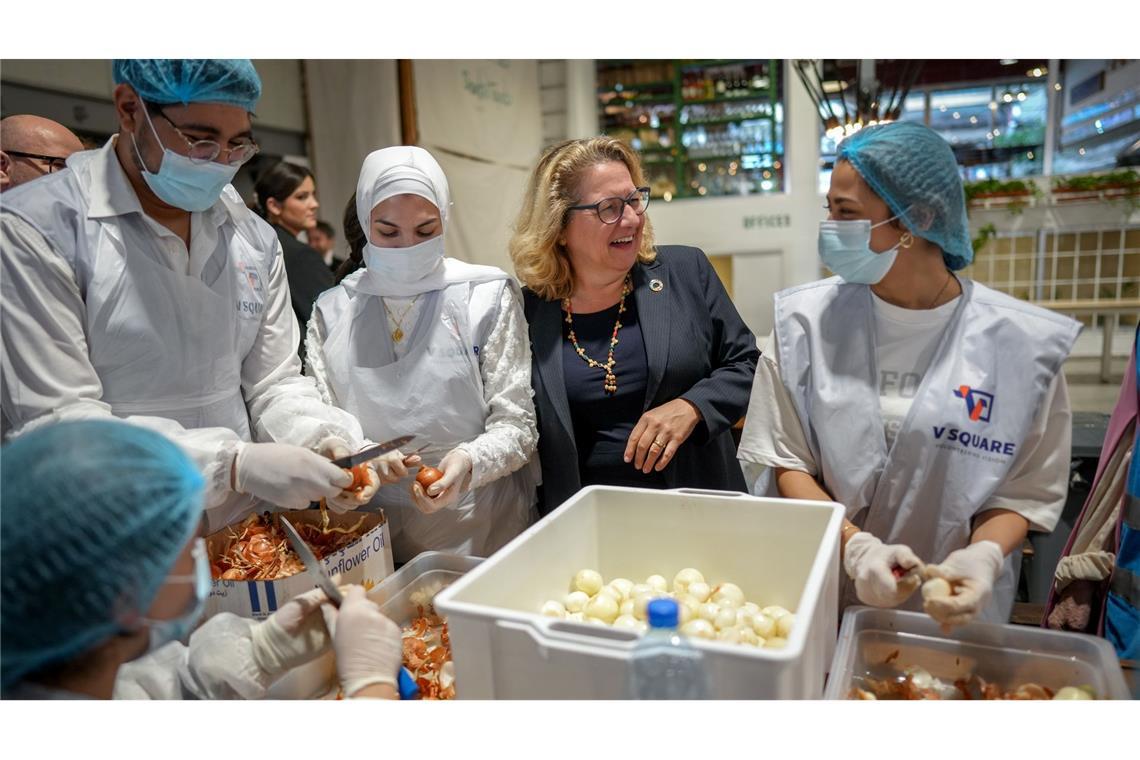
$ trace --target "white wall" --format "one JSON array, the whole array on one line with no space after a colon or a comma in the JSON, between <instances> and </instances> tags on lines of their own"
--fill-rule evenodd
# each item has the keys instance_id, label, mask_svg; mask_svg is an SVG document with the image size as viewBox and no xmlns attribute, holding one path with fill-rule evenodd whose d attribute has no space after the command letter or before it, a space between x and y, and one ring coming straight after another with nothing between
<instances>
[{"instance_id":1,"label":"white wall","mask_svg":"<svg viewBox=\"0 0 1140 760\"><path fill-rule=\"evenodd\" d=\"M344 248L342 221L344 209L355 188L361 165L368 153L379 148L401 144L397 70L395 60L307 60L303 62L309 102L311 161L315 170L318 198L321 202L320 217L330 222L338 232L338 246Z\"/></svg>"},{"instance_id":2,"label":"white wall","mask_svg":"<svg viewBox=\"0 0 1140 760\"><path fill-rule=\"evenodd\" d=\"M453 202L446 240L448 254L466 261L497 266L513 274L507 250L511 229L518 211L527 178L543 145L543 100L539 82L539 68L537 60L417 60L414 64L419 144L433 153L447 174Z\"/></svg>"}]
</instances>

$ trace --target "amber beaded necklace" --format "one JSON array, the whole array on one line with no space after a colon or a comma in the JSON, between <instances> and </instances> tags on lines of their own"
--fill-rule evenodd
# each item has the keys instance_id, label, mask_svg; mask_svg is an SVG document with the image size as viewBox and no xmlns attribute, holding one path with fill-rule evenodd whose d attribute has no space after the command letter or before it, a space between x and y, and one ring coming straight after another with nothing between
<instances>
[{"instance_id":1,"label":"amber beaded necklace","mask_svg":"<svg viewBox=\"0 0 1140 760\"><path fill-rule=\"evenodd\" d=\"M627 296L632 290L632 283L631 276L627 274L624 281L619 302L618 314L611 337L607 360L604 364L597 361L587 356L584 348L579 345L573 327L571 299L563 299L563 308L566 313L565 321L569 326L569 332L568 337L576 353L592 368L602 369L605 373L603 381L604 391L609 394L615 394L617 390L617 380L613 370L615 365L614 350L618 342L618 334L622 326L621 315L626 311L625 302Z\"/></svg>"}]
</instances>

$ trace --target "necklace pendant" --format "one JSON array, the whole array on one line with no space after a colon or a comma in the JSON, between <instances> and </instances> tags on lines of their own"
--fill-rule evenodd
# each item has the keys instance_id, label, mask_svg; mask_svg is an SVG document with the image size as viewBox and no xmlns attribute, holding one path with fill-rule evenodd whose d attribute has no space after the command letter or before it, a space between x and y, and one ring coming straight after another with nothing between
<instances>
[{"instance_id":1,"label":"necklace pendant","mask_svg":"<svg viewBox=\"0 0 1140 760\"><path fill-rule=\"evenodd\" d=\"M405 335L401 327L397 326L397 327L391 334L393 341L397 343L401 342L405 336Z\"/></svg>"},{"instance_id":2,"label":"necklace pendant","mask_svg":"<svg viewBox=\"0 0 1140 760\"><path fill-rule=\"evenodd\" d=\"M611 372L607 372L604 379L604 388L605 392L612 394L616 393L617 389L617 380L615 375Z\"/></svg>"}]
</instances>

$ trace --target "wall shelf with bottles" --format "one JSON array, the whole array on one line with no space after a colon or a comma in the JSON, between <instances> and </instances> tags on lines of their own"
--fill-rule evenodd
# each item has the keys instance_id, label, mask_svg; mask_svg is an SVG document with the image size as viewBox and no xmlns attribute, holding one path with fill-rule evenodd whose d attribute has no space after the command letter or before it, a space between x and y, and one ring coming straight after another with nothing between
<instances>
[{"instance_id":1,"label":"wall shelf with bottles","mask_svg":"<svg viewBox=\"0 0 1140 760\"><path fill-rule=\"evenodd\" d=\"M641 153L653 196L666 199L781 192L783 188L783 109L779 59L751 60L597 61L597 84L602 132L625 140Z\"/></svg>"}]
</instances>

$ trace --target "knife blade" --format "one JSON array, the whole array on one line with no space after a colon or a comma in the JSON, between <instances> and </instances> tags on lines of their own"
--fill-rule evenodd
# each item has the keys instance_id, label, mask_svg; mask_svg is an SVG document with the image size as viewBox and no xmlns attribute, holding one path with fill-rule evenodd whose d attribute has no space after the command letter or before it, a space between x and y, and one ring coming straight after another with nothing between
<instances>
[{"instance_id":1,"label":"knife blade","mask_svg":"<svg viewBox=\"0 0 1140 760\"><path fill-rule=\"evenodd\" d=\"M415 436L408 435L399 437L370 447L351 455L332 460L332 464L345 469L349 468L370 460L385 453L401 448L413 440Z\"/></svg>"},{"instance_id":2,"label":"knife blade","mask_svg":"<svg viewBox=\"0 0 1140 760\"><path fill-rule=\"evenodd\" d=\"M293 548L301 559L308 574L325 593L333 604L339 607L343 600L343 596L337 587L328 576L324 573L319 561L294 527L283 515L280 521L287 536Z\"/></svg>"},{"instance_id":3,"label":"knife blade","mask_svg":"<svg viewBox=\"0 0 1140 760\"><path fill-rule=\"evenodd\" d=\"M343 596L332 580L324 572L319 561L294 527L283 515L279 520L293 548L301 558L307 572L316 582L318 587L322 589L333 604L339 609L343 601ZM411 674L405 667L401 666L397 683L397 690L401 699L412 699L419 695L419 688Z\"/></svg>"}]
</instances>

